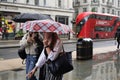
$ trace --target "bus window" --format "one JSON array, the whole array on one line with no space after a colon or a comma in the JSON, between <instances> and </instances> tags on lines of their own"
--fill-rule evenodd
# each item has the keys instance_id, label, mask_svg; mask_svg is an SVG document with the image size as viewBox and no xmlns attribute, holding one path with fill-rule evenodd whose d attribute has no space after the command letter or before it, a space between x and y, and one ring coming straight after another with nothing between
<instances>
[{"instance_id":1,"label":"bus window","mask_svg":"<svg viewBox=\"0 0 120 80\"><path fill-rule=\"evenodd\" d=\"M95 31L104 31L104 27L98 26L96 26L95 29Z\"/></svg>"},{"instance_id":2,"label":"bus window","mask_svg":"<svg viewBox=\"0 0 120 80\"><path fill-rule=\"evenodd\" d=\"M85 18L80 21L78 25L76 25L76 31L78 34L86 22L88 20L89 16L86 16Z\"/></svg>"},{"instance_id":3,"label":"bus window","mask_svg":"<svg viewBox=\"0 0 120 80\"><path fill-rule=\"evenodd\" d=\"M81 20L80 22L76 27L76 31L78 34L81 30L83 25L84 25L85 21L85 19Z\"/></svg>"},{"instance_id":4,"label":"bus window","mask_svg":"<svg viewBox=\"0 0 120 80\"><path fill-rule=\"evenodd\" d=\"M93 14L89 16L89 20L91 18L96 19L96 15L94 14Z\"/></svg>"},{"instance_id":5,"label":"bus window","mask_svg":"<svg viewBox=\"0 0 120 80\"><path fill-rule=\"evenodd\" d=\"M106 17L108 16L101 16L100 19L102 20L106 20Z\"/></svg>"},{"instance_id":6,"label":"bus window","mask_svg":"<svg viewBox=\"0 0 120 80\"><path fill-rule=\"evenodd\" d=\"M112 20L112 17L110 16L105 16L107 17L106 20Z\"/></svg>"},{"instance_id":7,"label":"bus window","mask_svg":"<svg viewBox=\"0 0 120 80\"><path fill-rule=\"evenodd\" d=\"M111 32L113 29L113 27L107 27L107 32Z\"/></svg>"},{"instance_id":8,"label":"bus window","mask_svg":"<svg viewBox=\"0 0 120 80\"><path fill-rule=\"evenodd\" d=\"M95 29L95 31L100 31L107 32L111 32L113 29L113 27L108 26L110 27L106 26L96 26Z\"/></svg>"},{"instance_id":9,"label":"bus window","mask_svg":"<svg viewBox=\"0 0 120 80\"><path fill-rule=\"evenodd\" d=\"M120 21L120 18L118 18L118 21Z\"/></svg>"}]
</instances>

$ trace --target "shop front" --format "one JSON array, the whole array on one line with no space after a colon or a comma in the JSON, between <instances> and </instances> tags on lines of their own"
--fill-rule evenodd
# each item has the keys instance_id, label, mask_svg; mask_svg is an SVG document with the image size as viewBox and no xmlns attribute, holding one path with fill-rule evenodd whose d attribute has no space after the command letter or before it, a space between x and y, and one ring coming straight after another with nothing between
<instances>
[{"instance_id":1,"label":"shop front","mask_svg":"<svg viewBox=\"0 0 120 80\"><path fill-rule=\"evenodd\" d=\"M6 33L9 35L5 36L6 37L8 38L7 39L10 39L14 39L14 38L16 31L15 24L12 20L12 18L16 15L21 13L13 12L6 12L0 11L0 29L3 29L0 31L3 35L3 30L6 25L7 27ZM3 37L2 39L6 39L7 38L5 38Z\"/></svg>"}]
</instances>

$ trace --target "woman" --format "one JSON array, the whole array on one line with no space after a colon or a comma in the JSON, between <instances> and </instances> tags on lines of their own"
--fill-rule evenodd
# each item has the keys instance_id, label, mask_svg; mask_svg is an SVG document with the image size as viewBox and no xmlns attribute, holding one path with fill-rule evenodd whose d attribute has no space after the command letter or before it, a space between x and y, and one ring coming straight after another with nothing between
<instances>
[{"instance_id":1,"label":"woman","mask_svg":"<svg viewBox=\"0 0 120 80\"><path fill-rule=\"evenodd\" d=\"M35 50L39 44L40 46L41 44L41 49L43 49L43 44L41 40L43 39L41 38L39 33L36 32L32 33L34 32L30 32L26 34L25 34L21 41L20 42L20 46L25 47L26 55L27 53L26 64L26 74L27 74L34 68L37 61L38 54ZM26 77L26 80L37 80L35 75L34 75L30 78Z\"/></svg>"},{"instance_id":2,"label":"woman","mask_svg":"<svg viewBox=\"0 0 120 80\"><path fill-rule=\"evenodd\" d=\"M36 64L36 65L32 71L27 75L29 78L33 75L34 75L38 68L41 68L45 63L46 68L45 69L46 74L45 72L45 80L62 80L62 75L57 76L53 76L51 72L49 71L48 66L46 62L47 60L51 60L51 61L55 60L58 56L60 52L64 52L63 51L62 45L63 46L62 42L56 33L50 32L46 33L48 32L44 33L44 39L43 40L44 48Z\"/></svg>"}]
</instances>

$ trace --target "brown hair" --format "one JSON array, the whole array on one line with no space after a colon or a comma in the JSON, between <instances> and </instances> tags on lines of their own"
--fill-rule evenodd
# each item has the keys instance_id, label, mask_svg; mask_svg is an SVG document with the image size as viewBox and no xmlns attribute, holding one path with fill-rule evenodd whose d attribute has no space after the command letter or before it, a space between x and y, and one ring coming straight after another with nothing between
<instances>
[{"instance_id":1,"label":"brown hair","mask_svg":"<svg viewBox=\"0 0 120 80\"><path fill-rule=\"evenodd\" d=\"M50 32L49 35L51 37L51 41L50 45L49 45L51 50L53 51L54 48L57 42L57 39L59 39L58 35L57 34L57 33Z\"/></svg>"}]
</instances>

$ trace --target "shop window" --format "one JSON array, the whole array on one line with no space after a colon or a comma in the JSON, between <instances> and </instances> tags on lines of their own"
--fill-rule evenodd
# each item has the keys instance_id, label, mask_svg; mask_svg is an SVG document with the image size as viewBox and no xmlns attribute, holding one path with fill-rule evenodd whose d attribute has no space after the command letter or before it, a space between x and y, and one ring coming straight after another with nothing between
<instances>
[{"instance_id":1,"label":"shop window","mask_svg":"<svg viewBox=\"0 0 120 80\"><path fill-rule=\"evenodd\" d=\"M55 19L55 21L60 22L60 23L68 25L68 16L56 16Z\"/></svg>"}]
</instances>

